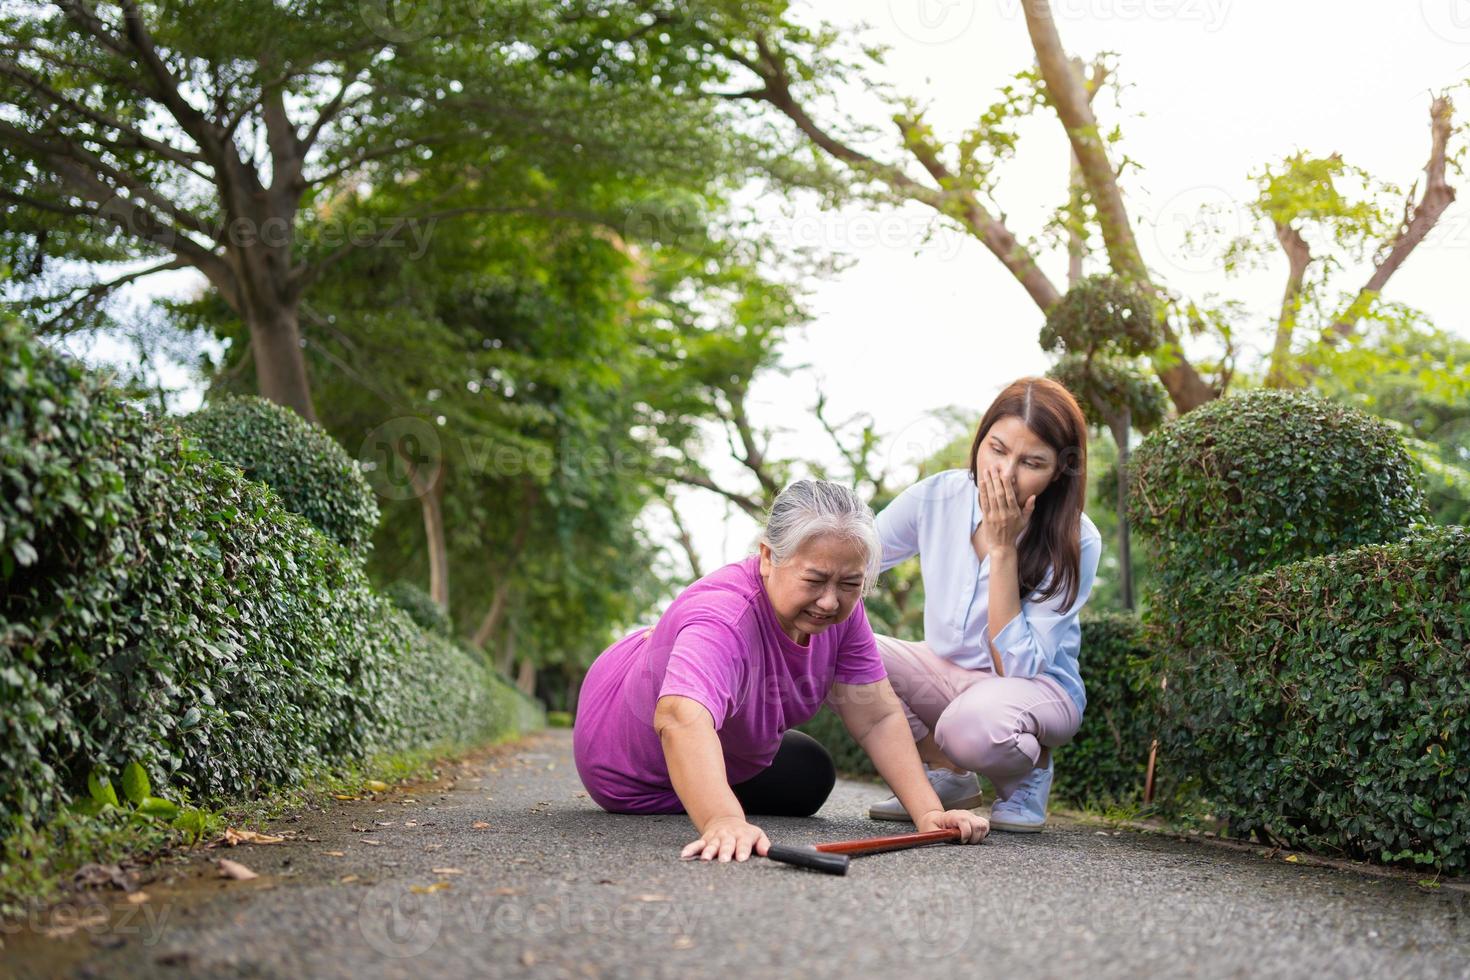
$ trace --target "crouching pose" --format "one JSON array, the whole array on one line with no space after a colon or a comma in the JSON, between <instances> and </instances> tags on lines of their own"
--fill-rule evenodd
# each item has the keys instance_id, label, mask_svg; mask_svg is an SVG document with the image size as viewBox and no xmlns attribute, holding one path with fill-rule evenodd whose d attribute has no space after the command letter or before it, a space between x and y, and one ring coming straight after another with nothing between
<instances>
[{"instance_id":1,"label":"crouching pose","mask_svg":"<svg viewBox=\"0 0 1470 980\"><path fill-rule=\"evenodd\" d=\"M970 449L968 470L945 470L908 488L877 516L885 569L918 554L925 596L923 643L878 636L883 663L903 706L933 787L946 807L974 808L982 803L976 772L991 780L999 796L990 810L990 825L997 830L1031 832L1044 826L1052 777L1051 750L1073 739L1087 701L1079 667L1081 644L1080 613L1091 591L1101 551L1100 533L1082 511L1086 482L1086 425L1079 407L1067 389L1046 378L1027 378L1007 386L985 413ZM871 806L873 819L905 820L909 817L898 797Z\"/></svg>"},{"instance_id":2,"label":"crouching pose","mask_svg":"<svg viewBox=\"0 0 1470 980\"><path fill-rule=\"evenodd\" d=\"M920 830L958 828L965 843L979 842L989 830L984 819L966 810L945 810L925 775L906 716L890 684L860 600L878 572L881 549L871 510L850 489L824 481L799 481L786 488L774 502L757 554L713 572L682 591L652 628L639 630L608 647L591 666L582 687L574 729L574 754L580 776L592 800L611 813L687 813L700 837L686 846L680 857L742 861L767 851L770 841L748 815L811 816L823 805L836 780L832 758L818 742L792 728L807 721L828 701L896 794L896 801Z\"/></svg>"}]
</instances>

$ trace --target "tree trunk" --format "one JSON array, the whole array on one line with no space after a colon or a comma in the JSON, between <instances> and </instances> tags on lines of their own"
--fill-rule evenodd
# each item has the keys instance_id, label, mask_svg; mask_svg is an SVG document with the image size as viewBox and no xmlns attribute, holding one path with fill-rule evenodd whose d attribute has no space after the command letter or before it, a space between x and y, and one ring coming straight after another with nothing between
<instances>
[{"instance_id":1,"label":"tree trunk","mask_svg":"<svg viewBox=\"0 0 1470 980\"><path fill-rule=\"evenodd\" d=\"M569 666L567 678L567 695L566 710L575 717L581 688L585 675L585 671L579 667Z\"/></svg>"},{"instance_id":2,"label":"tree trunk","mask_svg":"<svg viewBox=\"0 0 1470 980\"><path fill-rule=\"evenodd\" d=\"M516 685L521 692L534 697L537 671L535 666L529 658L523 658L520 663L516 679Z\"/></svg>"},{"instance_id":3,"label":"tree trunk","mask_svg":"<svg viewBox=\"0 0 1470 980\"><path fill-rule=\"evenodd\" d=\"M1022 7L1047 94L1067 133L1093 203L1113 273L1157 293L1138 247L1115 169L1093 113L1087 88L1064 49L1047 0L1023 0ZM1167 321L1163 328L1166 352L1154 358L1155 369L1181 415L1219 396L1184 357L1181 341Z\"/></svg>"},{"instance_id":4,"label":"tree trunk","mask_svg":"<svg viewBox=\"0 0 1470 980\"><path fill-rule=\"evenodd\" d=\"M509 584L507 576L497 586L493 596L491 605L471 641L476 648L485 649L496 630L503 616L507 603L509 592Z\"/></svg>"},{"instance_id":5,"label":"tree trunk","mask_svg":"<svg viewBox=\"0 0 1470 980\"><path fill-rule=\"evenodd\" d=\"M292 409L308 421L317 422L302 348L297 307L291 304L246 315L257 374L257 386L261 397Z\"/></svg>"},{"instance_id":6,"label":"tree trunk","mask_svg":"<svg viewBox=\"0 0 1470 980\"><path fill-rule=\"evenodd\" d=\"M1127 512L1130 448L1131 410L1126 407L1121 414L1109 422L1118 448L1116 509L1118 521L1120 582L1124 608L1130 612L1135 611L1135 605L1131 561L1131 531Z\"/></svg>"},{"instance_id":7,"label":"tree trunk","mask_svg":"<svg viewBox=\"0 0 1470 980\"><path fill-rule=\"evenodd\" d=\"M446 468L442 461L437 461L433 474L427 475L420 470L418 461L406 454L400 446L393 446L409 468L410 479L420 503L424 523L430 575L430 596L445 610L449 610L449 564L442 508L442 501Z\"/></svg>"}]
</instances>

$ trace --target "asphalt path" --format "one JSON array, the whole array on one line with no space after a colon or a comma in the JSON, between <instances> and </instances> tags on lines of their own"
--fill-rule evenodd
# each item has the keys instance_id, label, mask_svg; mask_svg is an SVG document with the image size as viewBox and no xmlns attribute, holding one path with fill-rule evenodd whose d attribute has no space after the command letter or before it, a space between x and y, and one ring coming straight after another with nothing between
<instances>
[{"instance_id":1,"label":"asphalt path","mask_svg":"<svg viewBox=\"0 0 1470 980\"><path fill-rule=\"evenodd\" d=\"M930 977L1470 977L1470 891L1452 884L1425 889L1411 879L1312 866L1222 846L1059 818L1041 835L996 835L980 846L945 845L854 859L846 877L827 876L762 860L726 864L679 861L679 849L696 836L684 816L635 817L604 814L585 797L571 761L569 732L550 730L447 766L437 781L295 814L270 827L282 843L219 847L142 875L140 897L102 891L7 930L0 971L18 977L540 977L877 977L901 980ZM758 820L778 843L803 844L899 832L905 825L867 821L863 813L882 788L843 780L817 818ZM238 881L219 877L219 857L242 863L260 877Z\"/></svg>"}]
</instances>

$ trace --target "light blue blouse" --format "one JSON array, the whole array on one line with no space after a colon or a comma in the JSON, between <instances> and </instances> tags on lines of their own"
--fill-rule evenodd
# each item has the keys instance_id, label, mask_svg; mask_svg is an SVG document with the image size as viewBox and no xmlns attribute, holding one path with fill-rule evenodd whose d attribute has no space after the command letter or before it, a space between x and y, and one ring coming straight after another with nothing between
<instances>
[{"instance_id":1,"label":"light blue blouse","mask_svg":"<svg viewBox=\"0 0 1470 980\"><path fill-rule=\"evenodd\" d=\"M920 559L925 594L924 641L936 654L969 669L994 670L987 637L988 617L989 557L980 563L970 541L982 518L976 486L966 470L947 470L908 487L877 515L877 526L883 545L883 571L917 554ZM1021 611L994 639L1007 676L1030 678L1043 675L1055 680L1076 702L1079 712L1085 710L1086 696L1078 665L1081 643L1079 615L1092 590L1101 550L1101 535L1086 514L1081 515L1079 592L1072 606L1063 609L1061 594L1044 603L1023 600Z\"/></svg>"}]
</instances>

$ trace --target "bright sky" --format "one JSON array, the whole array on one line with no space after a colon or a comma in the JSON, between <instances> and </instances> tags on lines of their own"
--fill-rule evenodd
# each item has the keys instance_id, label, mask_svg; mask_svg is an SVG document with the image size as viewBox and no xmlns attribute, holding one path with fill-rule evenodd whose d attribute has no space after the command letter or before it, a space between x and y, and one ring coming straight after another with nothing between
<instances>
[{"instance_id":1,"label":"bright sky","mask_svg":"<svg viewBox=\"0 0 1470 980\"><path fill-rule=\"evenodd\" d=\"M1126 91L1122 110L1101 101L1102 122L1124 124L1126 152L1146 169L1128 174L1126 188L1145 257L1169 286L1199 299L1212 293L1246 302L1258 331L1269 324L1285 278L1285 259L1273 255L1268 270L1229 280L1219 268L1222 242L1246 228L1251 173L1298 150L1325 155L1336 151L1377 177L1407 188L1419 175L1429 152L1428 110L1431 94L1470 78L1470 0L1054 0L1062 41L1077 56L1116 51ZM787 365L812 365L830 399L832 418L870 411L888 437L885 454L902 463L918 460L941 442L931 413L950 404L978 413L1006 382L1048 366L1035 341L1042 317L1026 295L979 244L951 230L925 240L934 223L924 208L894 212L803 213L788 219L771 210L769 231L806 244L825 244L854 260L840 276L812 284L809 300L816 319L784 352ZM872 28L867 37L892 46L885 76L899 92L927 100L930 121L942 137L954 137L994 100L998 87L1033 61L1019 0L807 0L807 16ZM1461 199L1392 282L1388 295L1426 311L1442 327L1469 336L1470 182L1460 178ZM1019 157L1003 172L998 198L1018 236L1034 236L1065 191L1068 148L1056 118L1042 114L1024 127ZM771 377L758 386L752 408L758 424L785 430L776 443L777 455L830 457L830 442L810 416L815 379L806 371L791 378ZM707 568L748 553L756 527L705 492L690 491L679 502ZM1183 233L1207 206L1220 215L1202 247L1184 248ZM888 125L877 106L854 92L843 108L882 128ZM1064 259L1054 253L1043 265L1059 284L1065 280ZM733 472L713 441L710 462L724 476ZM1462 96L1458 120L1470 120L1470 97ZM1368 273L1358 268L1342 280L1357 285Z\"/></svg>"},{"instance_id":2,"label":"bright sky","mask_svg":"<svg viewBox=\"0 0 1470 980\"><path fill-rule=\"evenodd\" d=\"M1130 173L1125 186L1145 258L1170 287L1199 299L1211 293L1247 303L1256 330L1269 325L1285 282L1286 260L1273 255L1267 270L1230 279L1219 268L1223 242L1249 228L1243 205L1253 196L1249 174L1298 150L1324 155L1336 152L1380 179L1408 188L1428 161L1430 94L1470 78L1470 0L1054 0L1062 42L1074 56L1116 51L1126 91L1121 112L1109 99L1098 104L1102 124L1123 123L1126 152L1146 169ZM776 231L807 243L816 235L856 260L844 273L814 286L810 298L816 320L786 351L788 364L813 364L829 397L831 418L870 411L890 437L886 454L901 462L916 460L942 444L931 412L951 403L979 413L1005 383L1049 365L1036 343L1042 315L981 244L949 230L924 243L930 213L917 206L899 213L801 214L792 223L774 217ZM995 99L998 87L1033 61L1019 0L813 0L805 6L815 15L846 25L866 22L890 48L887 77L898 92L927 100L930 120L940 137L956 137ZM1470 191L1461 179L1461 199L1392 281L1387 296L1427 311L1439 326L1470 336ZM1023 129L1020 153L1003 175L997 196L1015 234L1037 235L1065 191L1069 149L1055 116L1040 115ZM793 430L776 443L781 455L830 455L830 442L811 418L812 375L805 373L760 384L752 411L764 424ZM725 507L696 491L682 500L707 567L746 554L757 528L739 516L725 527ZM1200 247L1185 248L1183 232L1207 206L1220 215ZM1065 257L1054 253L1044 266L1057 283L1065 283ZM1343 274L1354 287L1367 278L1367 267ZM1458 120L1470 120L1470 97L1461 96ZM1265 350L1266 334L1256 333L1254 349Z\"/></svg>"}]
</instances>

